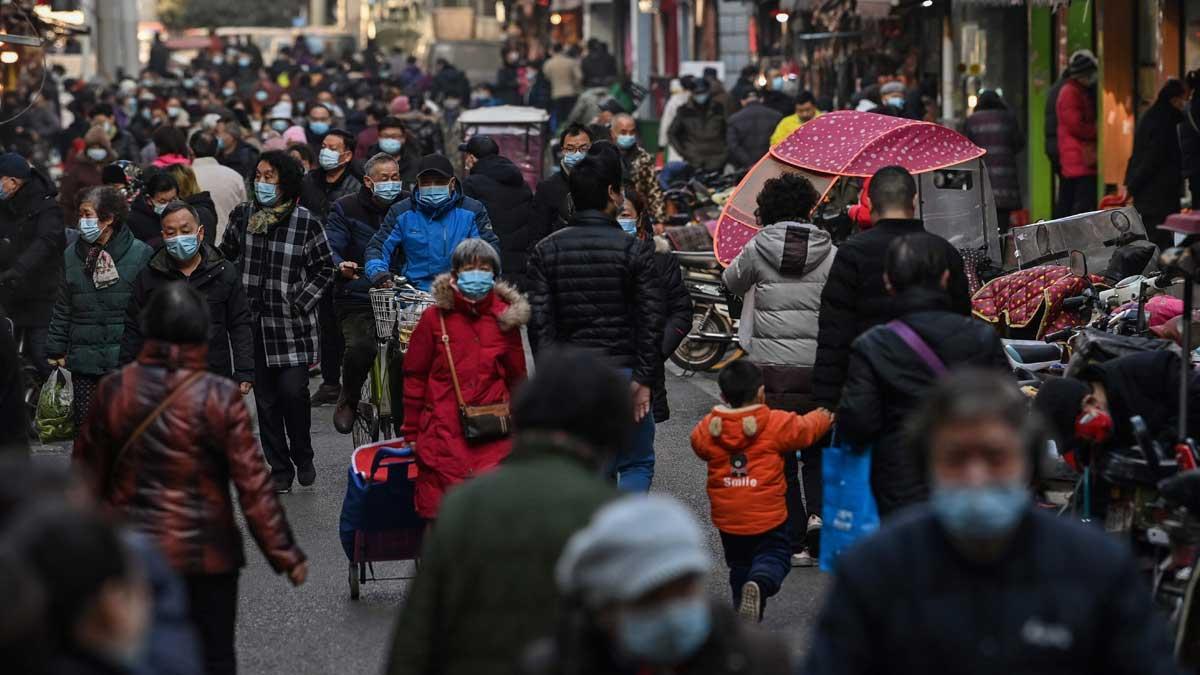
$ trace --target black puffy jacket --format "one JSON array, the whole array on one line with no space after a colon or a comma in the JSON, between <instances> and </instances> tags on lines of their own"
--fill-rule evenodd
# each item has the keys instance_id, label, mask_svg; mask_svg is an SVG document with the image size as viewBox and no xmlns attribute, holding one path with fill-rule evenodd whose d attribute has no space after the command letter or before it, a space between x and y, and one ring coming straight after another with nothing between
<instances>
[{"instance_id":1,"label":"black puffy jacket","mask_svg":"<svg viewBox=\"0 0 1200 675\"><path fill-rule=\"evenodd\" d=\"M339 179L332 183L326 181L324 169L316 168L303 177L300 205L305 207L323 223L333 204L343 196L355 194L363 187L363 169L359 163L351 161Z\"/></svg>"},{"instance_id":2,"label":"black puffy jacket","mask_svg":"<svg viewBox=\"0 0 1200 675\"><path fill-rule=\"evenodd\" d=\"M63 212L56 198L57 192L49 178L35 169L29 181L10 198L0 202L0 274L11 273L12 280L0 287L0 302L17 326L46 326L63 277L64 250L66 245L63 226Z\"/></svg>"},{"instance_id":3,"label":"black puffy jacket","mask_svg":"<svg viewBox=\"0 0 1200 675\"><path fill-rule=\"evenodd\" d=\"M771 136L782 117L778 112L762 103L755 101L733 114L728 121L726 136L730 162L739 168L750 168L769 151Z\"/></svg>"},{"instance_id":4,"label":"black puffy jacket","mask_svg":"<svg viewBox=\"0 0 1200 675\"><path fill-rule=\"evenodd\" d=\"M135 361L141 351L145 340L141 331L140 316L143 308L158 289L174 281L184 280L207 300L211 318L207 356L208 371L243 382L253 382L255 378L253 324L239 270L213 246L203 242L201 246L202 261L188 278L179 272L165 248L157 251L134 282L126 312L119 361L122 365Z\"/></svg>"},{"instance_id":5,"label":"black puffy jacket","mask_svg":"<svg viewBox=\"0 0 1200 675\"><path fill-rule=\"evenodd\" d=\"M883 282L884 262L887 250L893 240L906 234L924 231L921 220L880 220L871 229L853 236L839 247L822 292L819 319L818 348L813 374L813 397L815 402L832 410L836 409L846 374L851 343L867 329L897 317L895 303L886 291ZM965 275L961 255L946 241L951 275L949 289L952 311L968 316L971 311L969 286Z\"/></svg>"},{"instance_id":6,"label":"black puffy jacket","mask_svg":"<svg viewBox=\"0 0 1200 675\"><path fill-rule=\"evenodd\" d=\"M539 351L560 343L597 351L606 356L614 367L632 369L633 380L652 388L662 357L664 295L655 263L652 245L627 235L613 218L600 211L586 210L577 213L569 226L545 238L535 248L528 262L529 296L533 311L532 337Z\"/></svg>"},{"instance_id":7,"label":"black puffy jacket","mask_svg":"<svg viewBox=\"0 0 1200 675\"><path fill-rule=\"evenodd\" d=\"M1160 99L1142 115L1135 128L1133 151L1127 166L1125 181L1128 192L1133 197L1134 205L1140 213L1159 219L1180 210L1180 197L1182 190L1182 156L1178 127L1185 117L1167 100Z\"/></svg>"},{"instance_id":8,"label":"black puffy jacket","mask_svg":"<svg viewBox=\"0 0 1200 675\"><path fill-rule=\"evenodd\" d=\"M858 675L896 673L937 673L947 675L1173 675L1180 672L1174 664L1169 635L1153 605L1130 549L1101 530L1033 509L1024 518L1000 557L992 564L967 560L949 541L933 513L921 507L887 525L838 560L833 583L820 615L804 672L809 675Z\"/></svg>"},{"instance_id":9,"label":"black puffy jacket","mask_svg":"<svg viewBox=\"0 0 1200 675\"><path fill-rule=\"evenodd\" d=\"M132 201L126 223L133 235L139 240L157 250L163 244L161 232L161 216L154 211L146 196L139 194ZM197 193L182 199L196 210L200 223L212 241L217 233L217 222L216 207L208 191Z\"/></svg>"},{"instance_id":10,"label":"black puffy jacket","mask_svg":"<svg viewBox=\"0 0 1200 675\"><path fill-rule=\"evenodd\" d=\"M525 273L529 251L545 234L531 216L533 212L533 194L519 168L508 159L497 155L480 158L463 182L463 193L483 203L491 220L493 229L500 242L501 266L504 278L523 292L527 290L528 283Z\"/></svg>"},{"instance_id":11,"label":"black puffy jacket","mask_svg":"<svg viewBox=\"0 0 1200 675\"><path fill-rule=\"evenodd\" d=\"M537 186L533 204L533 217L532 224L542 236L563 228L571 218L572 204L570 198L570 187L565 172L560 170L540 182Z\"/></svg>"},{"instance_id":12,"label":"black puffy jacket","mask_svg":"<svg viewBox=\"0 0 1200 675\"><path fill-rule=\"evenodd\" d=\"M333 289L335 302L340 308L355 306L369 308L371 283L365 274L366 250L392 205L410 198L409 192L402 191L392 204L381 205L374 199L371 191L364 186L358 193L342 197L333 204L325 223L325 230L335 266L339 266L343 262L355 262L362 272L357 279L347 280L340 273L335 276ZM393 274L401 274L404 264L404 255L402 247L398 247L392 258L390 268Z\"/></svg>"},{"instance_id":13,"label":"black puffy jacket","mask_svg":"<svg viewBox=\"0 0 1200 675\"><path fill-rule=\"evenodd\" d=\"M727 159L728 152L726 131L727 127L725 110L720 104L710 101L703 105L690 101L680 107L668 131L668 136L672 147L676 148L686 161L698 170L713 171L723 169Z\"/></svg>"},{"instance_id":14,"label":"black puffy jacket","mask_svg":"<svg viewBox=\"0 0 1200 675\"><path fill-rule=\"evenodd\" d=\"M680 345L691 329L693 314L693 303L689 292L682 279L682 272L677 258L668 251L654 252L654 260L658 278L663 288L664 316L662 351L656 374L656 383L653 389L653 413L656 424L669 420L670 411L665 383L665 362Z\"/></svg>"},{"instance_id":15,"label":"black puffy jacket","mask_svg":"<svg viewBox=\"0 0 1200 675\"><path fill-rule=\"evenodd\" d=\"M923 501L928 497L927 472L917 450L904 438L903 425L936 381L936 375L915 352L887 325L873 327L855 340L851 349L846 380L837 414L838 436L852 443L872 447L871 481L880 514L885 515L910 504ZM948 368L968 366L1009 371L1009 365L999 336L991 326L979 320L949 311L949 299L944 292L914 288L892 299L901 320L920 336Z\"/></svg>"}]
</instances>

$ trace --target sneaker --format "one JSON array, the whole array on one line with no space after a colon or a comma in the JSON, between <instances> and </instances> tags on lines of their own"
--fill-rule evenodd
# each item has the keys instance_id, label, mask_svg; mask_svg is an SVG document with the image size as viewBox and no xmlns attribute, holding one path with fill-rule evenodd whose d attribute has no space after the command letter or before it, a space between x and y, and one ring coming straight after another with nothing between
<instances>
[{"instance_id":1,"label":"sneaker","mask_svg":"<svg viewBox=\"0 0 1200 675\"><path fill-rule=\"evenodd\" d=\"M813 557L819 557L822 522L821 517L814 514L809 517L806 530L806 535L805 539L806 547Z\"/></svg>"},{"instance_id":2,"label":"sneaker","mask_svg":"<svg viewBox=\"0 0 1200 675\"><path fill-rule=\"evenodd\" d=\"M749 581L742 587L740 603L738 610L738 615L749 621L757 623L761 621L761 592L757 582Z\"/></svg>"},{"instance_id":3,"label":"sneaker","mask_svg":"<svg viewBox=\"0 0 1200 675\"><path fill-rule=\"evenodd\" d=\"M806 529L807 533L811 534L815 531L819 532L822 528L823 522L820 516L814 514L809 516Z\"/></svg>"},{"instance_id":4,"label":"sneaker","mask_svg":"<svg viewBox=\"0 0 1200 675\"><path fill-rule=\"evenodd\" d=\"M285 494L290 493L292 489L292 485L290 480L286 482L287 483L277 480L275 482L274 490L276 494Z\"/></svg>"},{"instance_id":5,"label":"sneaker","mask_svg":"<svg viewBox=\"0 0 1200 675\"><path fill-rule=\"evenodd\" d=\"M304 466L297 469L297 479L300 485L304 487L310 486L315 482L316 474L316 470L314 464L311 462Z\"/></svg>"},{"instance_id":6,"label":"sneaker","mask_svg":"<svg viewBox=\"0 0 1200 675\"><path fill-rule=\"evenodd\" d=\"M333 423L336 430L342 434L348 434L352 432L356 416L356 403L344 400L340 400L337 405L333 418Z\"/></svg>"},{"instance_id":7,"label":"sneaker","mask_svg":"<svg viewBox=\"0 0 1200 675\"><path fill-rule=\"evenodd\" d=\"M341 389L339 385L321 384L311 398L311 405L315 407L328 404L335 404L340 398Z\"/></svg>"},{"instance_id":8,"label":"sneaker","mask_svg":"<svg viewBox=\"0 0 1200 675\"><path fill-rule=\"evenodd\" d=\"M819 560L811 555L807 549L791 556L791 567L814 567L819 565Z\"/></svg>"}]
</instances>

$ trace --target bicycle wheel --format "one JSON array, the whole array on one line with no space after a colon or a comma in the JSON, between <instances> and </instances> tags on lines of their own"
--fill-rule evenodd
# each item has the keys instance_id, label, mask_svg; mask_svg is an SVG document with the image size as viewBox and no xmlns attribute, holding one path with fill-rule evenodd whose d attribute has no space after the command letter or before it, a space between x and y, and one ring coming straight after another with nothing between
<instances>
[{"instance_id":1,"label":"bicycle wheel","mask_svg":"<svg viewBox=\"0 0 1200 675\"><path fill-rule=\"evenodd\" d=\"M355 448L371 443L377 442L380 438L379 431L379 418L371 381L374 377L373 373L371 377L364 383L352 432L352 440Z\"/></svg>"}]
</instances>

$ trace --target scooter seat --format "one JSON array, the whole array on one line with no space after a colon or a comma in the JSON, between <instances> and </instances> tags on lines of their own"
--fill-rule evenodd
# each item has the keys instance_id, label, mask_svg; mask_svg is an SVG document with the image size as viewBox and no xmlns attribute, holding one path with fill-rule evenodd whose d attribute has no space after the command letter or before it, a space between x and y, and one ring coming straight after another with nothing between
<instances>
[{"instance_id":1,"label":"scooter seat","mask_svg":"<svg viewBox=\"0 0 1200 675\"><path fill-rule=\"evenodd\" d=\"M674 254L682 267L697 269L714 270L719 268L716 258L715 253L708 251L673 251Z\"/></svg>"},{"instance_id":2,"label":"scooter seat","mask_svg":"<svg viewBox=\"0 0 1200 675\"><path fill-rule=\"evenodd\" d=\"M1057 345L1036 341L1006 341L1004 345L1010 359L1021 364L1035 364L1062 360L1061 348Z\"/></svg>"}]
</instances>

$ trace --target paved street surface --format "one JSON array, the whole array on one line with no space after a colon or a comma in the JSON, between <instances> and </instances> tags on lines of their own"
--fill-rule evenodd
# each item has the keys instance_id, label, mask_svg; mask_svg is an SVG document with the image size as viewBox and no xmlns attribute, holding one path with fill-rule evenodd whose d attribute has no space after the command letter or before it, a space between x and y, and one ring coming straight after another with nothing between
<instances>
[{"instance_id":1,"label":"paved street surface","mask_svg":"<svg viewBox=\"0 0 1200 675\"><path fill-rule=\"evenodd\" d=\"M241 578L238 638L240 672L253 675L270 674L378 673L384 661L395 616L404 598L406 581L387 581L364 585L361 600L351 601L348 595L346 559L338 539L337 528L351 446L349 437L338 434L332 428L332 406L314 409L314 444L319 478L312 488L297 488L282 498L290 521L311 565L307 584L298 589L292 588L282 576L275 575L247 535L248 563ZM669 373L667 382L672 410L672 420L657 427L657 466L653 490L668 493L686 501L707 526L714 564L710 585L714 597L729 598L729 590L718 537L708 518L704 466L691 452L687 438L694 423L717 401L715 377L699 375L688 379ZM796 654L804 654L828 579L815 569L793 569L779 594L768 604L764 626L784 636ZM398 576L412 573L412 563L376 564L377 575ZM66 446L42 446L38 455L48 461L63 461L69 452Z\"/></svg>"}]
</instances>

